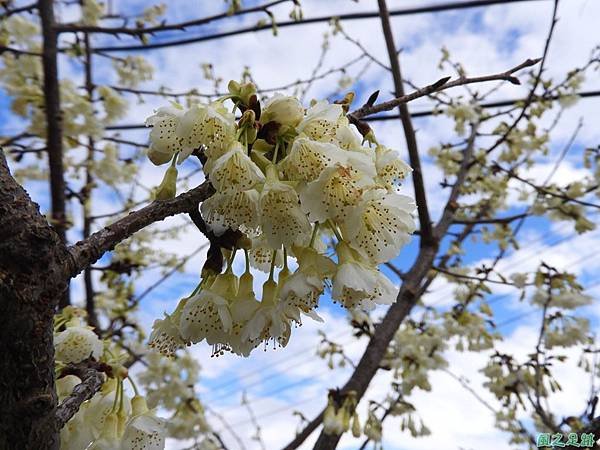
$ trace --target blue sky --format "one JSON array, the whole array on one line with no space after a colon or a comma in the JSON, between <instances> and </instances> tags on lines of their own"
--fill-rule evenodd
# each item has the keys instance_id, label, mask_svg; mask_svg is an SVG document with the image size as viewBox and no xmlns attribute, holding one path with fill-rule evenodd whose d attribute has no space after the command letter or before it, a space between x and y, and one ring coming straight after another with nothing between
<instances>
[{"instance_id":1,"label":"blue sky","mask_svg":"<svg viewBox=\"0 0 600 450\"><path fill-rule=\"evenodd\" d=\"M352 340L343 311L323 298L321 310L326 318L325 325L307 322L295 332L288 348L255 352L248 360L232 356L209 358L210 349L200 344L192 349L204 368L198 391L213 409L225 415L253 449L252 430L247 413L239 405L242 389L256 401L254 411L260 421L267 449L278 448L290 438L298 420L291 415L296 408L310 418L324 405L326 388L342 385L350 372L346 369L333 373L313 354L318 330L326 331L329 337L345 345L351 358L358 360L365 343ZM517 4L393 18L396 42L401 49L404 75L420 86L449 73L436 69L442 44L474 75L492 73L511 67L527 58L541 56L552 5L551 1L536 1ZM326 23L301 28L292 27L281 29L277 38L268 31L180 47L141 53L156 65L155 80L143 85L149 89L165 85L177 92L195 87L209 93L211 84L202 78L201 63L212 62L216 74L226 80L239 77L245 65L251 66L259 87L266 88L309 77L318 57ZM443 448L506 449L506 436L493 429L493 417L454 380L442 373L432 374L433 392L414 396L420 414L434 435L417 441L399 429L398 420L391 419L384 433L385 448L393 450ZM598 231L577 237L570 225L534 218L528 220L520 233L523 248L499 265L508 272L532 270L543 260L579 273L584 285L595 283L600 263L592 254L600 241ZM600 16L600 3L592 0L563 0L559 13L560 19L548 61L548 74L560 79L570 67L582 63L600 39L592 19ZM600 115L598 100L582 100L566 112L562 122L552 132L551 154L527 175L540 181L547 176L557 155L571 135L580 117L585 121L574 147L553 178L563 184L584 173L579 156L583 147L598 145L600 132L592 120ZM540 319L507 288L491 299L498 323L509 321L501 330L506 337L503 346L524 356ZM184 273L173 277L144 300L139 316L146 326L195 287L203 253L189 262ZM443 117L415 119L421 153L440 141L457 140L451 122ZM377 19L344 22L344 29L383 62L387 59ZM304 0L306 17L376 10L376 1ZM359 105L375 90L381 89L380 100L388 99L392 88L389 74L373 63L355 87ZM169 2L167 21L178 21L222 11L222 1ZM447 356L454 372L469 377L475 387L483 380L478 371L485 363L485 355L449 351ZM424 171L434 218L438 217L448 192L439 188L440 171L425 156ZM361 53L340 36L332 36L323 69L339 66ZM405 146L398 121L373 123L379 139L405 156ZM189 36L198 36L253 24L262 16L243 16L188 31ZM579 412L585 389L566 379L564 395L554 403L560 410ZM444 309L452 305L452 290L441 278L432 285L424 303ZM152 97L141 105L131 96L131 111L123 123L139 123L166 101ZM159 246L185 256L204 240L191 228L180 242L161 242ZM18 131L20 124L8 110L9 99L0 92L0 135ZM493 257L496 247L469 242L464 260L470 264ZM336 75L313 84L306 98L324 98L336 90ZM390 375L382 374L375 379L367 397L379 401L387 391ZM100 212L115 210L115 196L99 189L95 199ZM41 182L27 185L33 197L46 210L48 206L47 189ZM142 170L142 182L149 186L158 184L163 171L148 164ZM401 268L409 267L416 254L416 241L406 247L394 263ZM151 4L145 0L115 2L122 13L134 13ZM504 85L495 95L494 99L520 97L526 92L525 88ZM81 69L76 65L62 63L61 76L80 81ZM124 45L135 40L98 37L94 45ZM421 5L425 2L389 0L390 9ZM107 66L100 66L97 82L114 83ZM587 79L584 89L599 89L598 73ZM62 21L77 20L74 8L61 11ZM140 291L155 281L157 270L140 281ZM281 20L287 20L288 5L282 5L273 10ZM123 135L144 142L148 132L134 131ZM527 208L516 197L508 214ZM410 106L415 111L429 108L426 98ZM588 309L595 327L600 310L594 305ZM344 449L357 448L357 442L344 437ZM572 366L559 373L576 380ZM182 223L174 217L159 226L167 227ZM236 449L235 440L224 431L226 442ZM180 33L166 33L156 40L168 40ZM457 403L461 405L462 417L453 417ZM217 419L208 415L215 428L223 428ZM577 405L569 404L568 398L581 399ZM362 67L359 63L350 72L355 73ZM75 296L82 291L75 282ZM472 423L466 428L464 417ZM181 448L174 442L170 448ZM394 275L386 272L395 283Z\"/></svg>"}]
</instances>

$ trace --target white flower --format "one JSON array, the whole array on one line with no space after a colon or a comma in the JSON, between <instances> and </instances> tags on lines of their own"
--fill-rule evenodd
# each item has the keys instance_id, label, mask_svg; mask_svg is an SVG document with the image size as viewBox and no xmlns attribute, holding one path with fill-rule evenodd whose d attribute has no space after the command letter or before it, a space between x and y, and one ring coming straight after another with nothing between
<instances>
[{"instance_id":1,"label":"white flower","mask_svg":"<svg viewBox=\"0 0 600 450\"><path fill-rule=\"evenodd\" d=\"M249 319L254 315L261 305L259 301L257 300L253 291L253 277L248 271L240 277L239 289L235 299L231 304L230 309L233 323L232 328L227 338L227 343L233 353L244 356L248 356L253 349L260 343L256 340L242 339L242 332Z\"/></svg>"},{"instance_id":2,"label":"white flower","mask_svg":"<svg viewBox=\"0 0 600 450\"><path fill-rule=\"evenodd\" d=\"M202 406L197 399L183 401L177 409L175 416L171 417L167 423L167 428L169 437L177 439L190 439L211 430L205 419Z\"/></svg>"},{"instance_id":3,"label":"white flower","mask_svg":"<svg viewBox=\"0 0 600 450\"><path fill-rule=\"evenodd\" d=\"M353 253L346 243L342 241L337 245L336 250L339 260L337 271L333 279L332 298L340 302L347 308L354 308L359 307L368 310L373 309L376 304L391 304L396 300L397 288L377 269L361 261Z\"/></svg>"},{"instance_id":4,"label":"white flower","mask_svg":"<svg viewBox=\"0 0 600 450\"><path fill-rule=\"evenodd\" d=\"M154 70L151 64L143 57L139 55L131 55L113 61L113 65L117 73L119 80L119 85L130 88L134 88L141 82L152 79Z\"/></svg>"},{"instance_id":5,"label":"white flower","mask_svg":"<svg viewBox=\"0 0 600 450\"><path fill-rule=\"evenodd\" d=\"M250 266L263 272L269 272L274 250L268 243L264 234L252 239L252 247L249 251L250 262ZM277 252L275 256L275 267L283 267L283 252Z\"/></svg>"},{"instance_id":6,"label":"white flower","mask_svg":"<svg viewBox=\"0 0 600 450\"><path fill-rule=\"evenodd\" d=\"M344 433L345 429L345 408L340 408L336 411L335 407L330 400L328 405L324 413L323 420L323 430L325 434L332 435L339 435Z\"/></svg>"},{"instance_id":7,"label":"white flower","mask_svg":"<svg viewBox=\"0 0 600 450\"><path fill-rule=\"evenodd\" d=\"M248 190L252 188L257 184L265 180L264 175L258 167L248 156L244 148L240 143L236 141L231 145L226 153L217 159L211 167L210 176L210 181L218 192L238 192Z\"/></svg>"},{"instance_id":8,"label":"white flower","mask_svg":"<svg viewBox=\"0 0 600 450\"><path fill-rule=\"evenodd\" d=\"M216 225L235 230L239 229L246 234L255 235L259 225L258 208L259 194L257 190L252 189L247 191L223 193L219 192L214 194L202 203L200 208L204 219L208 224L212 226Z\"/></svg>"},{"instance_id":9,"label":"white flower","mask_svg":"<svg viewBox=\"0 0 600 450\"><path fill-rule=\"evenodd\" d=\"M81 379L74 375L67 375L56 380L56 389L59 400L60 401L71 394L76 386L81 383Z\"/></svg>"},{"instance_id":10,"label":"white flower","mask_svg":"<svg viewBox=\"0 0 600 450\"><path fill-rule=\"evenodd\" d=\"M81 20L83 24L90 25L96 25L101 18L104 14L104 3L101 3L94 0L82 0L82 16Z\"/></svg>"},{"instance_id":11,"label":"white flower","mask_svg":"<svg viewBox=\"0 0 600 450\"><path fill-rule=\"evenodd\" d=\"M56 335L54 341L56 359L65 363L78 363L90 357L90 356L98 360L101 356L103 352L103 343L93 331L86 327L82 326L71 326Z\"/></svg>"},{"instance_id":12,"label":"white flower","mask_svg":"<svg viewBox=\"0 0 600 450\"><path fill-rule=\"evenodd\" d=\"M63 427L60 432L60 450L76 450L87 449L89 444L95 439L91 428L84 420L85 411L88 407L88 403L84 403L79 410Z\"/></svg>"},{"instance_id":13,"label":"white flower","mask_svg":"<svg viewBox=\"0 0 600 450\"><path fill-rule=\"evenodd\" d=\"M120 95L114 90L107 86L99 86L97 89L98 94L102 99L106 116L104 119L105 122L112 122L123 117L126 113L128 104L124 97Z\"/></svg>"},{"instance_id":14,"label":"white flower","mask_svg":"<svg viewBox=\"0 0 600 450\"><path fill-rule=\"evenodd\" d=\"M103 394L96 395L91 399L87 408L85 408L84 417L84 421L91 430L95 438L100 437L102 432L105 427L105 423L110 414L113 409L116 393L116 389ZM131 402L127 396L123 396L123 412L125 415L129 415L131 411Z\"/></svg>"},{"instance_id":15,"label":"white flower","mask_svg":"<svg viewBox=\"0 0 600 450\"><path fill-rule=\"evenodd\" d=\"M152 130L150 133L150 144L148 152L149 159L156 165L160 165L170 161L176 152L182 150L182 140L176 133L180 121L184 113L184 109L179 105L175 104L170 107L162 107L156 110L156 114L146 119L146 126L152 126Z\"/></svg>"},{"instance_id":16,"label":"white flower","mask_svg":"<svg viewBox=\"0 0 600 450\"><path fill-rule=\"evenodd\" d=\"M183 117L177 130L177 134L183 139L183 151L180 157L181 160L188 156L195 150L204 146L206 154L211 163L225 153L231 142L235 140L235 127L234 116L219 101L208 105L195 105L187 111ZM210 169L205 166L206 172Z\"/></svg>"},{"instance_id":17,"label":"white flower","mask_svg":"<svg viewBox=\"0 0 600 450\"><path fill-rule=\"evenodd\" d=\"M395 152L382 145L378 145L376 149L376 167L378 179L388 190L392 190L400 182L412 171L411 167L399 158Z\"/></svg>"},{"instance_id":18,"label":"white flower","mask_svg":"<svg viewBox=\"0 0 600 450\"><path fill-rule=\"evenodd\" d=\"M168 357L173 357L178 349L183 348L187 343L182 339L177 320L174 322L172 317L165 313L165 318L155 320L153 324L152 331L149 338L149 347Z\"/></svg>"},{"instance_id":19,"label":"white flower","mask_svg":"<svg viewBox=\"0 0 600 450\"><path fill-rule=\"evenodd\" d=\"M317 307L319 298L323 291L323 280L317 276L304 274L300 271L297 271L283 281L279 296L281 300L285 305L289 305L298 308L304 313L316 320L322 322L321 318L315 314L313 310Z\"/></svg>"},{"instance_id":20,"label":"white flower","mask_svg":"<svg viewBox=\"0 0 600 450\"><path fill-rule=\"evenodd\" d=\"M343 220L351 209L359 202L363 191L372 181L369 177L349 166L336 165L328 168L323 171L317 180L310 182L300 190L300 197L302 208L308 214L311 221L324 222L328 219Z\"/></svg>"},{"instance_id":21,"label":"white flower","mask_svg":"<svg viewBox=\"0 0 600 450\"><path fill-rule=\"evenodd\" d=\"M334 144L315 141L303 136L301 136L294 140L289 155L279 164L288 179L293 180L299 180L308 182L316 180L324 169L345 160L344 151Z\"/></svg>"},{"instance_id":22,"label":"white flower","mask_svg":"<svg viewBox=\"0 0 600 450\"><path fill-rule=\"evenodd\" d=\"M217 276L210 288L204 289L194 296L185 300L185 304L182 310L180 322L180 331L183 339L195 343L199 342L206 338L211 340L218 339L225 333L227 333L231 330L232 322L231 314L229 308L230 301L235 294L236 289L229 274L223 274Z\"/></svg>"},{"instance_id":23,"label":"white flower","mask_svg":"<svg viewBox=\"0 0 600 450\"><path fill-rule=\"evenodd\" d=\"M342 233L352 246L374 263L381 263L391 260L399 254L400 250L410 239L410 235L415 229L415 223L412 214L416 207L412 198L381 189L373 189L365 192L357 205L351 209L341 224Z\"/></svg>"},{"instance_id":24,"label":"white flower","mask_svg":"<svg viewBox=\"0 0 600 450\"><path fill-rule=\"evenodd\" d=\"M109 412L104 418L98 437L85 449L88 450L113 450L121 448L120 444L120 440L118 437L118 417L116 412Z\"/></svg>"},{"instance_id":25,"label":"white flower","mask_svg":"<svg viewBox=\"0 0 600 450\"><path fill-rule=\"evenodd\" d=\"M266 102L260 117L261 123L265 124L271 121L274 121L284 126L288 126L295 127L302 121L304 112L299 100L294 97L288 96L284 96L280 94L276 94Z\"/></svg>"},{"instance_id":26,"label":"white flower","mask_svg":"<svg viewBox=\"0 0 600 450\"><path fill-rule=\"evenodd\" d=\"M24 15L16 14L14 15L9 15L9 18L3 23L6 35L18 42L29 43L32 37L39 35L39 27L33 22L25 18Z\"/></svg>"},{"instance_id":27,"label":"white flower","mask_svg":"<svg viewBox=\"0 0 600 450\"><path fill-rule=\"evenodd\" d=\"M127 423L121 441L121 450L161 450L165 448L166 428L165 420L155 417L151 411L146 411L130 419Z\"/></svg>"},{"instance_id":28,"label":"white flower","mask_svg":"<svg viewBox=\"0 0 600 450\"><path fill-rule=\"evenodd\" d=\"M279 249L282 245L286 247L305 244L310 239L311 227L306 215L300 208L298 195L294 188L278 180L277 175L272 173L277 169L271 165L268 169L268 178L261 193L259 204L260 212L261 227L266 236L267 242L275 249Z\"/></svg>"},{"instance_id":29,"label":"white flower","mask_svg":"<svg viewBox=\"0 0 600 450\"><path fill-rule=\"evenodd\" d=\"M524 288L527 284L527 274L525 273L516 273L516 272L511 274L509 278L513 282L514 286L520 289Z\"/></svg>"},{"instance_id":30,"label":"white flower","mask_svg":"<svg viewBox=\"0 0 600 450\"><path fill-rule=\"evenodd\" d=\"M381 422L375 415L373 411L369 411L369 414L363 430L366 437L367 437L374 442L380 442L382 438L382 426Z\"/></svg>"},{"instance_id":31,"label":"white flower","mask_svg":"<svg viewBox=\"0 0 600 450\"><path fill-rule=\"evenodd\" d=\"M341 148L348 150L356 150L360 149L361 145L361 140L353 128L349 124L347 117L343 117L338 120L337 128L335 132L335 137L330 137L328 142L334 142L338 144Z\"/></svg>"},{"instance_id":32,"label":"white flower","mask_svg":"<svg viewBox=\"0 0 600 450\"><path fill-rule=\"evenodd\" d=\"M259 307L244 327L240 338L244 341L253 341L258 344L262 341L267 342L272 339L278 342L283 348L287 345L291 332L291 326L292 322L300 323L300 310L290 305L286 305L278 301L277 297L277 285L273 280L268 280L263 286L263 296Z\"/></svg>"},{"instance_id":33,"label":"white flower","mask_svg":"<svg viewBox=\"0 0 600 450\"><path fill-rule=\"evenodd\" d=\"M338 126L338 121L343 115L343 109L341 105L337 104L330 104L326 101L320 101L307 110L305 117L296 129L298 133L303 133L314 140L322 140L331 136L335 136Z\"/></svg>"},{"instance_id":34,"label":"white flower","mask_svg":"<svg viewBox=\"0 0 600 450\"><path fill-rule=\"evenodd\" d=\"M325 256L320 254L312 248L304 247L306 248L294 248L294 252L296 256L299 266L298 270L284 280L280 288L279 297L283 303L299 308L301 311L315 320L322 321L320 317L315 314L313 310L318 306L318 300L324 289L324 279L335 272L335 263Z\"/></svg>"}]
</instances>

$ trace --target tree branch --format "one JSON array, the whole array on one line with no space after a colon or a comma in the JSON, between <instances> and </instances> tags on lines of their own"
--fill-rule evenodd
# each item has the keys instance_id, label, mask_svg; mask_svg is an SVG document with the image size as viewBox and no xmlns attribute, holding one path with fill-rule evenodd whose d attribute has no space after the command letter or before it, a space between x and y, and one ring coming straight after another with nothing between
<instances>
[{"instance_id":1,"label":"tree branch","mask_svg":"<svg viewBox=\"0 0 600 450\"><path fill-rule=\"evenodd\" d=\"M95 49L96 52L116 52L146 50L169 47L179 46L218 39L226 37L273 29L271 24L244 27L229 31L182 39L174 39L170 41L145 44L100 47ZM538 1L543 0L473 0L469 1L451 2L390 11L390 16L401 16L461 9L486 6L498 4ZM280 28L316 23L327 23L331 21L332 15L313 17L297 21L293 20L277 22L277 27ZM379 17L379 12L363 12L359 13L340 14L335 16L338 20L354 20L375 18Z\"/></svg>"},{"instance_id":2,"label":"tree branch","mask_svg":"<svg viewBox=\"0 0 600 450\"><path fill-rule=\"evenodd\" d=\"M68 276L74 277L86 267L96 262L104 253L113 249L116 245L136 232L151 224L177 214L185 213L197 207L199 203L211 196L214 191L210 183L206 181L199 186L170 200L162 201L155 201L91 235L68 249L72 257L66 263L64 269Z\"/></svg>"},{"instance_id":3,"label":"tree branch","mask_svg":"<svg viewBox=\"0 0 600 450\"><path fill-rule=\"evenodd\" d=\"M58 61L57 36L55 28L54 5L53 0L40 0L38 8L42 27L43 43L42 59L44 78L43 88L44 94L44 107L46 123L46 148L48 156L52 224L63 242L66 242L66 185L64 177L62 116L60 100L60 86L58 76ZM67 306L70 302L68 288L61 299L59 307Z\"/></svg>"},{"instance_id":4,"label":"tree branch","mask_svg":"<svg viewBox=\"0 0 600 450\"><path fill-rule=\"evenodd\" d=\"M10 9L6 6L3 5L4 10L2 14L0 14L0 20L2 20L6 19L12 15L21 13L26 12L30 12L37 8L38 6L38 2L35 2L30 4L19 7L17 7Z\"/></svg>"},{"instance_id":5,"label":"tree branch","mask_svg":"<svg viewBox=\"0 0 600 450\"><path fill-rule=\"evenodd\" d=\"M516 220L522 219L530 215L530 213L521 213L513 215L504 217L481 218L475 219L456 219L452 222L455 224L473 224L477 225L484 224L506 224Z\"/></svg>"},{"instance_id":6,"label":"tree branch","mask_svg":"<svg viewBox=\"0 0 600 450\"><path fill-rule=\"evenodd\" d=\"M397 104L403 128L411 166L413 170L412 176L415 198L417 204L421 235L420 242L421 247L426 246L433 246L433 236L431 222L427 203L427 199L415 132L412 123L406 102ZM405 96L404 92L403 81L399 62L399 58L397 53L390 21L390 15L385 0L378 0L380 17L394 83L395 96L399 98ZM440 86L446 83L448 79L443 79L438 82ZM439 87L435 85L434 90Z\"/></svg>"},{"instance_id":7,"label":"tree branch","mask_svg":"<svg viewBox=\"0 0 600 450\"><path fill-rule=\"evenodd\" d=\"M513 169L507 169L501 166L496 162L493 167L507 174L511 178L513 178L531 187L540 194L546 195L564 200L566 202L572 202L584 206L593 208L600 209L600 204L585 201L574 198L566 194L559 192L555 192L550 190L543 186L539 186L532 182L516 174Z\"/></svg>"},{"instance_id":8,"label":"tree branch","mask_svg":"<svg viewBox=\"0 0 600 450\"><path fill-rule=\"evenodd\" d=\"M376 105L365 105L359 109L350 114L357 119L381 112L391 110L396 107L422 97L427 96L433 93L460 86L491 81L508 81L514 84L520 84L520 81L512 74L522 69L533 66L542 60L541 59L528 59L522 63L504 72L490 75L475 77L460 77L456 80L450 81L450 77L445 77L431 84L405 95L400 95L393 99Z\"/></svg>"},{"instance_id":9,"label":"tree branch","mask_svg":"<svg viewBox=\"0 0 600 450\"><path fill-rule=\"evenodd\" d=\"M355 390L357 401L360 401L378 370L381 361L390 343L403 320L408 316L426 288L422 283L430 271L438 251L438 240L434 238L433 245L421 247L415 263L406 274L395 303L388 310L382 322L377 326L373 335L352 375L341 391L344 394ZM441 218L435 228L435 237L443 235L451 225L456 208L448 205L456 203L456 199L460 192L460 188L465 181L471 157L475 146L476 126L473 126L469 140L463 152L463 160L456 178L457 178ZM329 435L322 432L315 445L314 450L331 450L336 448L341 435ZM285 447L290 450L298 447L301 442L295 447ZM463 233L465 238L469 231L465 230Z\"/></svg>"},{"instance_id":10,"label":"tree branch","mask_svg":"<svg viewBox=\"0 0 600 450\"><path fill-rule=\"evenodd\" d=\"M61 404L57 407L56 416L57 426L59 430L63 428L66 423L77 413L83 402L92 398L100 389L104 380L102 372L98 370L98 364L92 361L82 363L77 367L68 369L68 374L72 374L77 376L81 379L81 383L75 386L72 393L63 400Z\"/></svg>"},{"instance_id":11,"label":"tree branch","mask_svg":"<svg viewBox=\"0 0 600 450\"><path fill-rule=\"evenodd\" d=\"M207 17L187 21L173 24L165 24L144 28L113 27L89 26L77 24L63 24L57 28L58 33L71 32L79 32L116 35L127 35L139 37L147 34L152 35L161 32L178 30L185 31L191 27L203 25L219 20L251 13L260 12L266 12L269 8L279 4L292 1L293 0L275 0L265 4L236 11L232 13L227 12Z\"/></svg>"}]
</instances>

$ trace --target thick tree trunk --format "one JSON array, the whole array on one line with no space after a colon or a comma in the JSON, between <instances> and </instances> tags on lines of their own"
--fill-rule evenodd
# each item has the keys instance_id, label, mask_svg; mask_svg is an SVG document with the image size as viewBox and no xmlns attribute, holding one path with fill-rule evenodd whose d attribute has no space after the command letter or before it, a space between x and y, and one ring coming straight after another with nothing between
<instances>
[{"instance_id":1,"label":"thick tree trunk","mask_svg":"<svg viewBox=\"0 0 600 450\"><path fill-rule=\"evenodd\" d=\"M67 287L63 264L68 255L65 245L39 212L38 206L31 201L26 193L11 177L3 154L0 149L0 406L0 449L20 450L57 449L59 444L55 415L57 401L54 382L53 315L60 296Z\"/></svg>"}]
</instances>

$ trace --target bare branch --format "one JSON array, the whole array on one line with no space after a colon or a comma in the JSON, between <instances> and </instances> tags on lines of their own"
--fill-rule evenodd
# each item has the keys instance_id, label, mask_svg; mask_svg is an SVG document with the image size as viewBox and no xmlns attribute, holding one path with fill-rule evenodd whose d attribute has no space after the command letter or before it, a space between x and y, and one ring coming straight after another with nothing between
<instances>
[{"instance_id":1,"label":"bare branch","mask_svg":"<svg viewBox=\"0 0 600 450\"><path fill-rule=\"evenodd\" d=\"M78 376L81 380L81 383L75 386L72 393L64 399L62 403L57 407L56 414L57 427L60 429L77 413L83 402L92 398L100 389L104 380L104 375L98 369L98 364L93 361L82 362L78 367L69 368L68 373Z\"/></svg>"},{"instance_id":2,"label":"bare branch","mask_svg":"<svg viewBox=\"0 0 600 450\"><path fill-rule=\"evenodd\" d=\"M272 29L270 24L260 25L250 26L229 31L182 39L174 39L170 41L138 45L129 45L100 47L95 50L97 52L118 52L142 50L179 46L218 39L226 37ZM390 16L403 16L417 14L462 9L500 4L505 4L508 0L473 0L467 1L451 2L390 11ZM294 20L278 22L276 27L281 28L316 23L329 23L332 17L330 14L329 16L313 17L297 21ZM335 16L338 20L354 20L375 18L379 17L379 12L363 12L359 13L342 14ZM537 1L543 0L510 0L511 3Z\"/></svg>"},{"instance_id":3,"label":"bare branch","mask_svg":"<svg viewBox=\"0 0 600 450\"><path fill-rule=\"evenodd\" d=\"M390 108L398 107L403 128L411 166L413 170L412 176L415 198L417 205L421 236L420 241L421 247L426 246L433 246L433 235L426 194L425 185L422 172L416 136L406 102L403 102L390 106ZM381 22L392 73L395 93L396 97L403 97L404 93L403 80L390 21L390 15L385 0L378 0L379 9ZM447 82L447 79L443 79L434 84L434 90L437 89ZM360 118L360 114L352 116Z\"/></svg>"},{"instance_id":4,"label":"bare branch","mask_svg":"<svg viewBox=\"0 0 600 450\"><path fill-rule=\"evenodd\" d=\"M155 201L145 207L131 213L127 216L91 235L70 248L71 259L65 263L64 270L70 277L74 277L86 267L96 262L104 253L113 249L116 245L136 232L150 225L167 217L187 212L198 207L199 203L210 197L214 191L210 183L205 182L199 186L170 200L162 201Z\"/></svg>"},{"instance_id":5,"label":"bare branch","mask_svg":"<svg viewBox=\"0 0 600 450\"><path fill-rule=\"evenodd\" d=\"M21 13L26 12L30 12L37 8L38 6L38 2L35 2L30 4L19 7L17 7L10 9L3 5L4 10L0 16L0 20L2 20L6 19L12 15Z\"/></svg>"},{"instance_id":6,"label":"bare branch","mask_svg":"<svg viewBox=\"0 0 600 450\"><path fill-rule=\"evenodd\" d=\"M41 56L43 55L41 53L33 52L25 50L4 46L0 46L0 55L3 53L11 53L17 55Z\"/></svg>"},{"instance_id":7,"label":"bare branch","mask_svg":"<svg viewBox=\"0 0 600 450\"><path fill-rule=\"evenodd\" d=\"M515 179L531 187L539 193L564 200L566 202L570 202L578 204L584 206L593 208L600 209L600 204L589 202L575 198L563 193L559 192L555 192L543 186L539 186L532 182L528 180L517 175L513 169L507 169L503 167L496 163L493 167L505 173L510 177Z\"/></svg>"},{"instance_id":8,"label":"bare branch","mask_svg":"<svg viewBox=\"0 0 600 450\"><path fill-rule=\"evenodd\" d=\"M508 281L490 279L486 277L480 277L454 272L450 270L440 267L432 267L432 269L438 272L442 273L451 277L456 278L474 281L481 283L481 284L486 283L498 284L516 287L515 283L512 283ZM533 285L533 283L527 283L524 285Z\"/></svg>"},{"instance_id":9,"label":"bare branch","mask_svg":"<svg viewBox=\"0 0 600 450\"><path fill-rule=\"evenodd\" d=\"M149 35L153 35L157 33L176 30L185 31L189 28L206 24L223 19L258 12L266 12L269 8L285 2L290 2L293 0L275 0L264 4L249 8L239 10L232 13L227 12L207 17L187 21L173 24L165 24L144 28L111 27L113 28L97 26L89 26L77 24L64 24L57 27L58 33L71 32L80 32L101 34L138 36Z\"/></svg>"},{"instance_id":10,"label":"bare branch","mask_svg":"<svg viewBox=\"0 0 600 450\"><path fill-rule=\"evenodd\" d=\"M506 224L511 222L517 220L524 218L530 215L530 213L522 213L504 217L483 218L473 219L462 219L464 220L455 219L454 222L456 224L473 224L477 225L484 224Z\"/></svg>"},{"instance_id":11,"label":"bare branch","mask_svg":"<svg viewBox=\"0 0 600 450\"><path fill-rule=\"evenodd\" d=\"M522 63L504 72L490 75L475 77L461 77L450 82L450 77L445 77L431 84L405 95L401 95L391 100L373 106L365 105L359 109L350 114L358 119L377 113L394 109L396 107L422 97L451 88L471 84L492 81L508 81L514 84L519 84L518 79L512 75L517 71L527 67L531 67L542 60L541 59L528 59Z\"/></svg>"}]
</instances>

